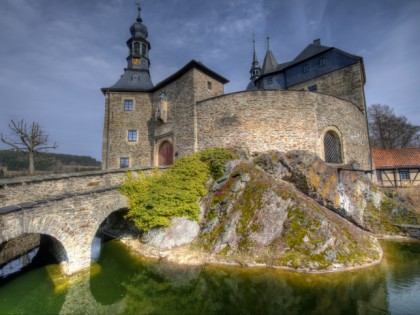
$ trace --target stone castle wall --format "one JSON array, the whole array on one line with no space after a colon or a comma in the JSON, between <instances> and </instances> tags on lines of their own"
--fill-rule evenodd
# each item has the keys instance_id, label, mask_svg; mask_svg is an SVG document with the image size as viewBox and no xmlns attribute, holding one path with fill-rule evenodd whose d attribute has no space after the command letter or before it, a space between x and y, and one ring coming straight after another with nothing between
<instances>
[{"instance_id":1,"label":"stone castle wall","mask_svg":"<svg viewBox=\"0 0 420 315\"><path fill-rule=\"evenodd\" d=\"M138 92L109 92L108 96L105 100L105 110L102 157L103 165L103 169L107 168L106 162L108 158L108 169L119 168L120 164L120 157L129 157L130 167L137 167L141 165L151 165L152 157L152 148L149 137L150 133L150 120L152 116L152 101L150 93ZM124 111L124 100L133 99L133 111ZM137 130L137 141L131 142L128 141L128 130Z\"/></svg>"},{"instance_id":2,"label":"stone castle wall","mask_svg":"<svg viewBox=\"0 0 420 315\"><path fill-rule=\"evenodd\" d=\"M175 157L193 153L195 148L195 105L196 101L224 94L224 85L218 81L195 69L192 69L180 78L153 93L153 111L154 113L159 102L159 96L163 91L167 95L169 103L168 120L166 123L154 121L154 165L157 165L157 159L158 149L161 143L165 141L170 141L173 145Z\"/></svg>"},{"instance_id":3,"label":"stone castle wall","mask_svg":"<svg viewBox=\"0 0 420 315\"><path fill-rule=\"evenodd\" d=\"M344 160L344 164L356 160L365 168L370 169L369 148L364 114L353 103L327 95L305 91L289 91L270 90L260 91L256 90L234 93L198 102L196 107L198 132L197 139L199 150L212 147L247 147L251 153L272 150L286 151L293 150L307 150L323 157L323 139L325 132L330 129L337 130L342 141Z\"/></svg>"},{"instance_id":4,"label":"stone castle wall","mask_svg":"<svg viewBox=\"0 0 420 315\"><path fill-rule=\"evenodd\" d=\"M357 105L361 110L365 111L364 88L362 66L360 62L355 64L318 77L293 86L288 88L290 90L300 90L308 88L310 86L317 85L317 92L333 96L347 100Z\"/></svg>"}]
</instances>

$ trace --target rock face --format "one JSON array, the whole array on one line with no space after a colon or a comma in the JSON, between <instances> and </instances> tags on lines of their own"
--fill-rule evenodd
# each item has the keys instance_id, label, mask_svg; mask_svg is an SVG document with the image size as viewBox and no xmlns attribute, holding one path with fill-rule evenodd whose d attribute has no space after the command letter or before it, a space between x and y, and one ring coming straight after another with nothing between
<instances>
[{"instance_id":1,"label":"rock face","mask_svg":"<svg viewBox=\"0 0 420 315\"><path fill-rule=\"evenodd\" d=\"M320 204L337 213L350 221L366 230L378 234L391 235L401 233L393 224L417 224L417 219L414 209L386 195L383 191L376 187L365 173L357 170L361 168L357 165L346 165L339 169L327 165L318 156L299 151L292 151L285 154L276 152L262 154L255 159L256 164L271 174L276 178L288 181L295 185L301 191L315 200Z\"/></svg>"},{"instance_id":2,"label":"rock face","mask_svg":"<svg viewBox=\"0 0 420 315\"><path fill-rule=\"evenodd\" d=\"M376 239L350 222L322 206L289 183L282 180L281 176L288 173L282 165L277 165L273 175L259 168L251 161L245 161L234 167L229 176L225 176L223 183L216 183L204 202L207 210L204 219L198 244L221 262L251 265L283 266L303 270L333 270L342 268L355 267L373 263L380 260L382 252Z\"/></svg>"},{"instance_id":3,"label":"rock face","mask_svg":"<svg viewBox=\"0 0 420 315\"><path fill-rule=\"evenodd\" d=\"M371 182L367 175L352 170L358 166L347 166L340 171L326 164L315 155L299 151L285 153L271 152L260 154L251 159L244 159L227 162L223 176L216 181L208 181L209 194L201 200L200 224L184 218L174 218L172 226L166 229L158 228L143 234L142 242L163 252L160 257L171 257L170 250L182 245L190 244L190 250L205 253L196 261L283 267L306 271L316 271L335 270L365 266L379 262L382 256L382 250L376 238L370 233L393 235L401 232L392 225L396 223L417 223L416 216L411 210L387 196ZM189 255L183 248L182 254L174 252L171 261L179 261L175 257Z\"/></svg>"},{"instance_id":4,"label":"rock face","mask_svg":"<svg viewBox=\"0 0 420 315\"><path fill-rule=\"evenodd\" d=\"M161 250L168 249L191 243L198 235L200 227L196 221L192 221L185 217L181 217L172 219L172 225L167 228L160 227L158 228L154 228L143 234L142 238L142 242Z\"/></svg>"}]
</instances>

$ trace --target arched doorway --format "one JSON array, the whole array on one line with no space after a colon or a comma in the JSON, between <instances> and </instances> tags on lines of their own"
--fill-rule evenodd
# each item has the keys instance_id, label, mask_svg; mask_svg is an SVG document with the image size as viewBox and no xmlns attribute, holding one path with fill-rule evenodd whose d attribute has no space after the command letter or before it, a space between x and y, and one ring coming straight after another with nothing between
<instances>
[{"instance_id":1,"label":"arched doorway","mask_svg":"<svg viewBox=\"0 0 420 315\"><path fill-rule=\"evenodd\" d=\"M338 164L343 163L341 144L339 136L333 131L329 130L331 131L326 132L325 136L324 137L324 148L325 162L327 163L331 163Z\"/></svg>"},{"instance_id":2,"label":"arched doorway","mask_svg":"<svg viewBox=\"0 0 420 315\"><path fill-rule=\"evenodd\" d=\"M160 146L159 148L158 155L158 164L159 166L170 165L173 163L173 148L172 144L168 141L164 141Z\"/></svg>"}]
</instances>

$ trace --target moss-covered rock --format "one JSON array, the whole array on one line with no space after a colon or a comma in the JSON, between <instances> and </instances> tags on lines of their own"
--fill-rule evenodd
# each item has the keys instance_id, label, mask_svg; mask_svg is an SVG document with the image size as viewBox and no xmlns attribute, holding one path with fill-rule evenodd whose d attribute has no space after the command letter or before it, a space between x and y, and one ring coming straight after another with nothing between
<instances>
[{"instance_id":1,"label":"moss-covered rock","mask_svg":"<svg viewBox=\"0 0 420 315\"><path fill-rule=\"evenodd\" d=\"M364 229L377 234L390 235L403 234L394 224L418 224L415 211L411 206L395 196L387 196L381 189L376 186L364 172L360 171L358 165L341 165L337 167L328 165L315 155L302 151L292 151L286 153L272 152L260 154L255 160L257 165L268 172L274 173L278 178L290 182L301 191L315 200L321 205L330 209ZM284 170L275 172L272 170Z\"/></svg>"},{"instance_id":2,"label":"moss-covered rock","mask_svg":"<svg viewBox=\"0 0 420 315\"><path fill-rule=\"evenodd\" d=\"M295 268L301 270L332 270L366 265L381 260L381 249L375 238L334 213L323 207L289 184L270 175L251 162L243 162L235 167L220 188L209 195L207 217L202 223L203 227L198 243L201 248L210 252L220 262ZM218 225L214 224L217 219Z\"/></svg>"},{"instance_id":3,"label":"moss-covered rock","mask_svg":"<svg viewBox=\"0 0 420 315\"><path fill-rule=\"evenodd\" d=\"M382 255L380 245L370 232L389 235L401 233L395 224L417 224L417 219L412 210L391 196L387 196L362 173L353 171L352 166L346 166L341 170L326 164L315 155L300 151L284 153L270 152L260 154L251 159L245 158L226 150L214 149L181 158L161 176L143 177L138 182L130 178L121 190L129 196L130 217L142 231L152 230L150 235L159 228L160 237L170 232L167 227L177 217L183 217L198 221L199 230L195 229L196 238L189 236L188 241L174 244L190 243L190 251L202 254L199 262L219 262L246 265L260 265L291 268L308 271L336 270L364 266L378 262ZM164 257L171 257L170 252L165 252ZM172 242L171 234L168 239ZM160 245L155 247L162 250Z\"/></svg>"}]
</instances>

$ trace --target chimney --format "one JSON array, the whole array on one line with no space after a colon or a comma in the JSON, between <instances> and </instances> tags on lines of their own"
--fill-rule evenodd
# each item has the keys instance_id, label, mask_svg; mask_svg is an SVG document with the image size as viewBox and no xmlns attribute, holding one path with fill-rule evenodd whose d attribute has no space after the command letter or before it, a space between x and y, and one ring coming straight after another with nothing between
<instances>
[{"instance_id":1,"label":"chimney","mask_svg":"<svg viewBox=\"0 0 420 315\"><path fill-rule=\"evenodd\" d=\"M321 44L321 40L319 39L315 39L313 42L314 45L320 46Z\"/></svg>"}]
</instances>

